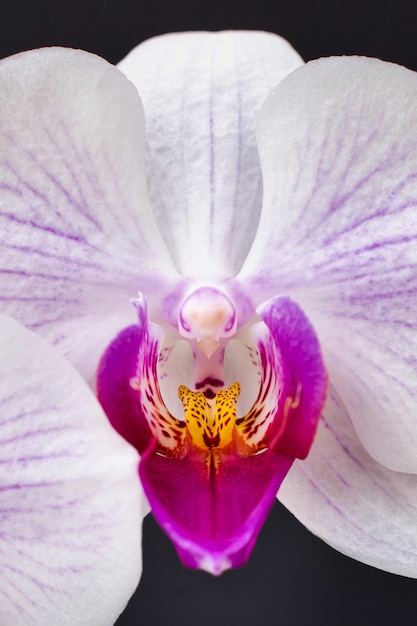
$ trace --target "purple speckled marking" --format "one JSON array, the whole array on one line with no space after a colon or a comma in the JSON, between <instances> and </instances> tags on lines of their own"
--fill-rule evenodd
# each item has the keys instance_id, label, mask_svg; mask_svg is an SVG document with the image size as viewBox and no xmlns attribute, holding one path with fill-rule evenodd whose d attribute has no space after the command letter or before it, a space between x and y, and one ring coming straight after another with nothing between
<instances>
[{"instance_id":1,"label":"purple speckled marking","mask_svg":"<svg viewBox=\"0 0 417 626\"><path fill-rule=\"evenodd\" d=\"M211 377L206 377L205 379L201 381L196 383L195 386L196 390L197 390L201 389L207 385L209 385L215 387L221 387L224 385L224 381Z\"/></svg>"}]
</instances>

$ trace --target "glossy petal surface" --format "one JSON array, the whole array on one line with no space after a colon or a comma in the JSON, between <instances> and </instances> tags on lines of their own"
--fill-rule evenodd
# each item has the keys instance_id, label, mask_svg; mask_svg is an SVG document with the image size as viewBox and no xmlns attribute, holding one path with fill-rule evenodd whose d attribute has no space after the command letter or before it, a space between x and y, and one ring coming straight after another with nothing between
<instances>
[{"instance_id":1,"label":"glossy petal surface","mask_svg":"<svg viewBox=\"0 0 417 626\"><path fill-rule=\"evenodd\" d=\"M159 227L182 275L200 281L217 281L234 275L242 263L253 239L261 210L262 186L255 136L255 116L267 96L282 78L301 64L302 60L285 40L271 33L239 32L172 34L152 39L142 44L118 65L134 83L143 101L147 123L147 150L148 180L151 200Z\"/></svg>"},{"instance_id":2,"label":"glossy petal surface","mask_svg":"<svg viewBox=\"0 0 417 626\"><path fill-rule=\"evenodd\" d=\"M0 623L5 626L68 625L111 626L126 604L138 581L141 567L141 522L147 510L137 475L137 453L113 431L92 393L76 371L44 341L9 318L0 316L0 344L2 354L8 357L1 362L0 393L0 572Z\"/></svg>"},{"instance_id":3,"label":"glossy petal surface","mask_svg":"<svg viewBox=\"0 0 417 626\"><path fill-rule=\"evenodd\" d=\"M297 517L308 528L338 550L361 561L382 569L406 576L417 577L417 529L416 525L417 509L417 476L391 471L371 458L361 444L354 430L345 406L335 391L331 390L316 441L307 459L301 463L295 462L279 492L279 498Z\"/></svg>"},{"instance_id":4,"label":"glossy petal surface","mask_svg":"<svg viewBox=\"0 0 417 626\"><path fill-rule=\"evenodd\" d=\"M279 405L266 437L266 445L295 458L306 458L315 436L317 425L327 396L327 374L316 335L309 321L300 308L288 298L277 297L262 305L257 311L267 326L272 339L278 348L282 371L282 386ZM263 363L264 370L268 364Z\"/></svg>"},{"instance_id":5,"label":"glossy petal surface","mask_svg":"<svg viewBox=\"0 0 417 626\"><path fill-rule=\"evenodd\" d=\"M417 76L404 68L366 58L320 59L299 69L281 83L265 104L259 120L259 143L264 179L264 206L255 242L239 278L246 292L259 302L266 294L287 293L303 308L317 331L331 379L347 408L362 441L373 457L395 470L417 471L417 430L415 416L417 397L417 350L415 304L417 296L417 111Z\"/></svg>"},{"instance_id":6,"label":"glossy petal surface","mask_svg":"<svg viewBox=\"0 0 417 626\"><path fill-rule=\"evenodd\" d=\"M172 540L184 564L190 567L204 569L213 574L219 574L226 569L243 565L247 560L280 486L293 461L290 457L269 451L243 459L233 456L219 463L219 468L209 476L204 456L193 452L181 461L156 455L150 450L141 458L140 475L153 512L159 523Z\"/></svg>"},{"instance_id":7,"label":"glossy petal surface","mask_svg":"<svg viewBox=\"0 0 417 626\"><path fill-rule=\"evenodd\" d=\"M143 110L135 89L118 70L100 58L81 51L53 48L23 53L2 61L0 69L0 308L46 337L53 343L89 378L96 367L98 356L117 331L136 320L129 300L140 289L148 290L151 304L153 294L167 293L175 287L176 275L154 220L147 197L143 160L144 128ZM159 309L163 306L161 297L157 302Z\"/></svg>"},{"instance_id":8,"label":"glossy petal surface","mask_svg":"<svg viewBox=\"0 0 417 626\"><path fill-rule=\"evenodd\" d=\"M121 331L106 350L100 362L97 373L97 396L110 422L119 434L123 437L141 453L149 445L152 435L141 407L136 398L136 393L129 382L137 373L139 351L147 327L143 325L133 325Z\"/></svg>"}]
</instances>

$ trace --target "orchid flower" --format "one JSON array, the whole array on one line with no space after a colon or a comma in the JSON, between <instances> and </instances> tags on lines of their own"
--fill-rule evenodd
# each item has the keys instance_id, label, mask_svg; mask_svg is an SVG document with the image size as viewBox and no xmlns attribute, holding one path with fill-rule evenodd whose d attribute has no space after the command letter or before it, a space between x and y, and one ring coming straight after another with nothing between
<instances>
[{"instance_id":1,"label":"orchid flower","mask_svg":"<svg viewBox=\"0 0 417 626\"><path fill-rule=\"evenodd\" d=\"M416 297L417 293L417 77L412 71L371 58L328 58L306 64L280 36L256 32L166 34L141 44L116 68L90 53L66 49L43 49L19 54L0 63L1 132L0 191L1 408L0 557L0 623L5 624L111 624L123 608L141 576L140 527L149 504L158 522L172 540L184 565L217 574L245 563L276 495L313 532L342 552L371 565L408 576L417 576L417 375Z\"/></svg>"}]
</instances>

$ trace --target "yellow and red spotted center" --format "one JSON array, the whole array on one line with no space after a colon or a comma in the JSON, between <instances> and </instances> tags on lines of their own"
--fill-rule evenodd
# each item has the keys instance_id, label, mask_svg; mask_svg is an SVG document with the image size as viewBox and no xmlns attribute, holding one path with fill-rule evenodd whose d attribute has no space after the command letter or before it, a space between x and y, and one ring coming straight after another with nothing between
<instances>
[{"instance_id":1,"label":"yellow and red spotted center","mask_svg":"<svg viewBox=\"0 0 417 626\"><path fill-rule=\"evenodd\" d=\"M195 392L182 385L178 388L178 394L183 406L186 425L193 442L197 447L203 450L210 450L221 449L232 443L236 421L236 405L240 392L240 386L238 382L234 382L228 389L217 392L212 399L208 398L201 392Z\"/></svg>"}]
</instances>

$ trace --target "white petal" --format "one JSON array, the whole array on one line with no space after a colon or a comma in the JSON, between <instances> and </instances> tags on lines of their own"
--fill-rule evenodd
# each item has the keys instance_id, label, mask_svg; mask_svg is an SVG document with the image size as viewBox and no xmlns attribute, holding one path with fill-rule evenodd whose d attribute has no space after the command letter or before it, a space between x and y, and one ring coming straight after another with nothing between
<instances>
[{"instance_id":1,"label":"white petal","mask_svg":"<svg viewBox=\"0 0 417 626\"><path fill-rule=\"evenodd\" d=\"M417 108L417 75L409 70L373 59L357 58L321 59L303 67L283 81L265 105L259 120L259 145L263 167L265 196L262 216L255 242L239 278L256 303L275 293L288 293L307 313L319 335L330 376L348 409L362 442L377 460L397 471L417 471L417 423L416 419L417 385L417 328L415 310L417 298Z\"/></svg>"},{"instance_id":2,"label":"white petal","mask_svg":"<svg viewBox=\"0 0 417 626\"><path fill-rule=\"evenodd\" d=\"M367 453L357 438L346 410L337 394L332 390L319 428L318 436L306 461L296 461L280 489L279 498L307 528L344 554L376 567L405 576L417 577L417 475L394 472L377 463Z\"/></svg>"},{"instance_id":3,"label":"white petal","mask_svg":"<svg viewBox=\"0 0 417 626\"><path fill-rule=\"evenodd\" d=\"M118 70L103 60L85 52L65 49L49 48L20 54L0 62L0 308L45 336L89 375L97 360L96 356L121 328L136 319L129 301L140 290L146 291L151 302L175 284L176 274L149 207L144 172L144 120L142 107L135 89Z\"/></svg>"},{"instance_id":4,"label":"white petal","mask_svg":"<svg viewBox=\"0 0 417 626\"><path fill-rule=\"evenodd\" d=\"M148 175L151 200L160 229L181 273L198 281L217 281L235 274L246 255L252 241L259 217L262 196L260 171L255 138L255 116L269 92L285 76L301 64L302 60L286 41L276 35L254 32L205 32L173 34L151 39L134 50L119 66L136 85L143 101L147 123Z\"/></svg>"},{"instance_id":5,"label":"white petal","mask_svg":"<svg viewBox=\"0 0 417 626\"><path fill-rule=\"evenodd\" d=\"M97 626L112 625L135 589L141 570L141 519L147 511L137 474L138 454L113 431L92 393L72 367L43 340L7 317L0 316L0 349L3 356L0 367L0 623L5 626L36 625L80 625Z\"/></svg>"}]
</instances>

